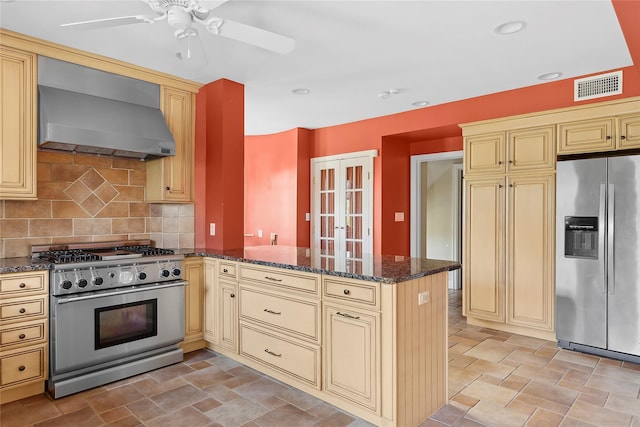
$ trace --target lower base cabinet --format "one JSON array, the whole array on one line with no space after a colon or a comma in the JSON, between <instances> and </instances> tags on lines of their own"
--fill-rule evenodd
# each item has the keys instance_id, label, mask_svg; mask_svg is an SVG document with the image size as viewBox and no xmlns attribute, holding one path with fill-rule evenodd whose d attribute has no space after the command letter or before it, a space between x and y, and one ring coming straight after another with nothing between
<instances>
[{"instance_id":1,"label":"lower base cabinet","mask_svg":"<svg viewBox=\"0 0 640 427\"><path fill-rule=\"evenodd\" d=\"M223 260L205 259L204 335L209 348L376 425L387 427L405 427L418 426L447 402L447 307L447 271L396 284L389 284L316 274L253 264L237 263L237 268L221 267ZM230 275L237 278L237 288L227 287ZM230 294L236 289L233 299Z\"/></svg>"}]
</instances>

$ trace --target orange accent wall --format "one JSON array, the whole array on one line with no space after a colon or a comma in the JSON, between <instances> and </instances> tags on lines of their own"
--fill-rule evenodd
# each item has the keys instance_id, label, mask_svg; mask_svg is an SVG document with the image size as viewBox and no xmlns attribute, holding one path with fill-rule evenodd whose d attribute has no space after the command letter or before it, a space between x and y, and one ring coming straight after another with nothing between
<instances>
[{"instance_id":1,"label":"orange accent wall","mask_svg":"<svg viewBox=\"0 0 640 427\"><path fill-rule=\"evenodd\" d=\"M196 245L213 249L233 249L243 247L244 209L244 85L229 80L221 79L202 87L197 95L196 132L196 205L195 209ZM210 236L209 223L216 223L216 236Z\"/></svg>"},{"instance_id":2,"label":"orange accent wall","mask_svg":"<svg viewBox=\"0 0 640 427\"><path fill-rule=\"evenodd\" d=\"M374 253L405 255L410 254L409 241L409 200L410 156L414 155L458 150L462 150L462 136L458 124L463 123L537 112L640 95L640 45L640 26L637 21L640 14L640 1L613 0L613 4L635 65L623 69L624 93L620 95L576 103L573 99L573 78L554 82L543 83L527 87L434 106L429 106L411 111L313 130L292 130L290 136L297 134L299 151L301 147L308 149L308 156L298 151L297 219L291 221L291 228L297 227L297 246L306 246L301 239L306 227L306 234L308 239L308 225L300 222L301 212L309 208L309 185L300 185L303 173L309 174L309 159L317 157L374 149L378 149L380 154L374 161ZM272 135L247 137L253 142L247 150L261 150L260 141L269 141ZM402 209L405 213L405 223L394 222L394 214ZM248 189L260 183L248 176L246 185ZM279 173L274 167L270 172ZM278 203L272 198L272 203Z\"/></svg>"}]
</instances>

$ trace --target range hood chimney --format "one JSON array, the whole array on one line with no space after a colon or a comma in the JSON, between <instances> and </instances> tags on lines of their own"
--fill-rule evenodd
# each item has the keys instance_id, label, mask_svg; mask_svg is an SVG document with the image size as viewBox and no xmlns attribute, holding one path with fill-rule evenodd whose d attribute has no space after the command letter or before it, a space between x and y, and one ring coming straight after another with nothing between
<instances>
[{"instance_id":1,"label":"range hood chimney","mask_svg":"<svg viewBox=\"0 0 640 427\"><path fill-rule=\"evenodd\" d=\"M44 149L135 158L147 160L159 157L175 155L175 142L160 110L160 89L159 85L41 56L38 64L39 121L39 146Z\"/></svg>"}]
</instances>

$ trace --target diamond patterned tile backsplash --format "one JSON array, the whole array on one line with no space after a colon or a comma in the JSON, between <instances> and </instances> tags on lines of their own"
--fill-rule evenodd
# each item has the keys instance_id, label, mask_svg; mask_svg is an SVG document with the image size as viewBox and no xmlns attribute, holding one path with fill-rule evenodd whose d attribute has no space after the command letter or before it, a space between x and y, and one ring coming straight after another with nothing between
<instances>
[{"instance_id":1,"label":"diamond patterned tile backsplash","mask_svg":"<svg viewBox=\"0 0 640 427\"><path fill-rule=\"evenodd\" d=\"M30 256L30 245L70 242L82 242L136 239L152 239L156 246L170 248L192 248L194 244L194 205L150 204L145 202L146 163L133 159L102 157L97 156L38 151L38 201L0 201L0 258Z\"/></svg>"}]
</instances>

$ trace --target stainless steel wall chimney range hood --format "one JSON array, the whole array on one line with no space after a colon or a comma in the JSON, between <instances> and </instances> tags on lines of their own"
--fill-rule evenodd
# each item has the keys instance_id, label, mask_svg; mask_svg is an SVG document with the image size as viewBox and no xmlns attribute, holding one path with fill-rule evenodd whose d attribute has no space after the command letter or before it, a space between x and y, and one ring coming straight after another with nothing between
<instances>
[{"instance_id":1,"label":"stainless steel wall chimney range hood","mask_svg":"<svg viewBox=\"0 0 640 427\"><path fill-rule=\"evenodd\" d=\"M144 159L175 155L175 142L160 110L160 89L159 85L109 73L94 69L40 56L38 64L39 120L39 146L46 149Z\"/></svg>"}]
</instances>

